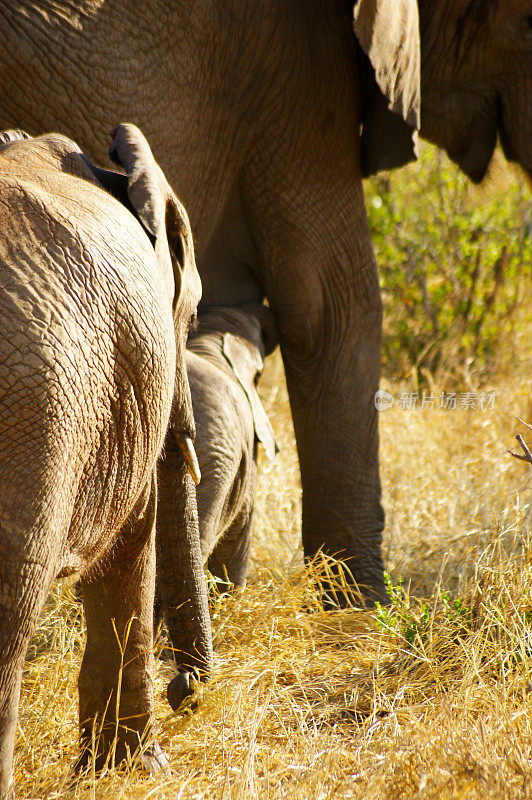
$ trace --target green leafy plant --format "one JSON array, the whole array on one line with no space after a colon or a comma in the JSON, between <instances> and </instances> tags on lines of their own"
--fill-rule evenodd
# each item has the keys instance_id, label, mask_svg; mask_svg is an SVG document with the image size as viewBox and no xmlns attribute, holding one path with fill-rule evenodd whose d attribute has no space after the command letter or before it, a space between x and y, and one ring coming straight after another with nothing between
<instances>
[{"instance_id":1,"label":"green leafy plant","mask_svg":"<svg viewBox=\"0 0 532 800\"><path fill-rule=\"evenodd\" d=\"M423 145L419 162L404 169L366 182L368 215L379 269L385 312L383 359L385 371L404 377L410 373L422 384L427 373L463 373L464 366L472 363L480 375L488 374L514 330L518 310L526 306L526 288L532 268L532 201L522 179L517 176L510 186L486 188L481 195L472 192L471 184L444 155L429 145Z\"/></svg>"},{"instance_id":2,"label":"green leafy plant","mask_svg":"<svg viewBox=\"0 0 532 800\"><path fill-rule=\"evenodd\" d=\"M393 585L390 575L385 572L384 579L391 602L390 606L384 607L380 603L376 603L376 618L377 626L382 630L386 630L403 638L408 645L414 645L417 640L424 642L427 638L431 617L429 605L424 603L417 609L412 606L408 595L403 588L403 579L399 577L397 585Z\"/></svg>"},{"instance_id":3,"label":"green leafy plant","mask_svg":"<svg viewBox=\"0 0 532 800\"><path fill-rule=\"evenodd\" d=\"M411 647L418 645L427 645L431 637L432 624L436 618L439 630L445 629L448 641L457 641L458 637L467 636L471 632L472 612L469 604L459 597L452 597L448 591L442 589L433 603L412 601L403 586L403 580L400 576L395 586L389 574L385 572L384 577L386 586L391 602L387 608L377 603L376 622L378 627L400 637Z\"/></svg>"}]
</instances>

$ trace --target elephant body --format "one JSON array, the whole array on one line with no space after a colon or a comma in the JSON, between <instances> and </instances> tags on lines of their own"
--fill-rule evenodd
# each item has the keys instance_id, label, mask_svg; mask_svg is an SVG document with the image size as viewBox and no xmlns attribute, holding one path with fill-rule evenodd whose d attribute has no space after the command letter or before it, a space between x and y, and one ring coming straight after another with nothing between
<instances>
[{"instance_id":1,"label":"elephant body","mask_svg":"<svg viewBox=\"0 0 532 800\"><path fill-rule=\"evenodd\" d=\"M268 350L275 346L272 337L273 321L267 308L257 303L244 308L214 307L199 315L198 330L188 335L186 363L197 430L195 444L202 479L196 489L201 550L212 574L221 580L238 586L244 583L249 558L256 479L257 442L261 440L269 457L274 457L276 448L274 435L256 390L256 384L262 371L265 348L264 325L268 326ZM173 498L160 489L159 534L167 522L167 516L173 514ZM176 469L167 453L159 471Z\"/></svg>"},{"instance_id":2,"label":"elephant body","mask_svg":"<svg viewBox=\"0 0 532 800\"><path fill-rule=\"evenodd\" d=\"M33 140L8 133L0 147L0 514L0 798L11 796L12 759L22 668L28 643L54 577L81 572L87 625L87 643L79 679L81 744L90 747L93 725L102 726L96 762L101 765L117 731L116 760L149 739L144 761L152 769L166 761L150 732L153 700L151 677L152 645L152 610L155 575L156 462L167 427L176 375L184 375L184 363L176 363L176 336L171 303L177 304L177 317L200 299L191 264L183 268L181 298L168 293L165 275L146 234L128 210L99 186L83 154L66 136L48 135ZM182 427L193 430L190 402L181 397ZM120 669L121 675L119 720L115 713ZM88 750L83 751L80 766L88 762Z\"/></svg>"},{"instance_id":3,"label":"elephant body","mask_svg":"<svg viewBox=\"0 0 532 800\"><path fill-rule=\"evenodd\" d=\"M183 198L191 216L203 286L203 306L237 306L267 299L277 322L297 442L303 492L303 545L307 559L319 551L346 559L354 579L366 590L368 600L386 600L380 544L384 525L378 465L378 422L374 399L379 382L382 307L377 273L364 206L362 176L379 168L399 165L413 156L412 127L418 126L420 72L423 89L422 127L428 137L444 146L474 178L479 178L499 133L508 155L532 171L531 49L530 38L531 0L419 0L420 40L416 0L359 0L354 6L344 0L273 0L265 4L249 0L148 0L140 5L129 0L4 0L0 7L0 124L23 125L35 131L52 126L72 134L92 153L101 146L116 114L139 124L148 134L158 158Z\"/></svg>"}]
</instances>

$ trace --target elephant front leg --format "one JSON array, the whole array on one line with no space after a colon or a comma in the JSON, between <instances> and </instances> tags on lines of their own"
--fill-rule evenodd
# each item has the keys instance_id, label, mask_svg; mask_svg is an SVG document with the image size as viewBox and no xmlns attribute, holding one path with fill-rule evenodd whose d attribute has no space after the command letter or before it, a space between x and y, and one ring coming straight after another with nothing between
<instances>
[{"instance_id":1,"label":"elephant front leg","mask_svg":"<svg viewBox=\"0 0 532 800\"><path fill-rule=\"evenodd\" d=\"M102 770L108 759L113 766L139 751L141 764L152 773L169 763L151 733L153 705L152 671L153 667L153 608L155 577L155 518L157 498L154 476L131 516L122 529L119 543L103 573L82 581L87 630L87 642L78 682L81 753L76 769L81 770L87 767L93 754L97 771Z\"/></svg>"},{"instance_id":2,"label":"elephant front leg","mask_svg":"<svg viewBox=\"0 0 532 800\"><path fill-rule=\"evenodd\" d=\"M367 605L388 600L384 585L381 545L384 522L378 460L378 418L374 399L379 383L382 310L374 260L371 254L356 272L343 262L344 271L327 277L325 267L322 281L302 275L296 291L285 291L273 301L281 334L281 342L300 464L303 495L303 542L307 561L320 552L346 563L348 580L358 586ZM326 593L333 602L344 603L348 599L332 580L327 582ZM342 260L332 252L331 257L336 271L342 266ZM319 268L314 258L313 268Z\"/></svg>"},{"instance_id":3,"label":"elephant front leg","mask_svg":"<svg viewBox=\"0 0 532 800\"><path fill-rule=\"evenodd\" d=\"M379 383L382 310L378 277L364 204L358 146L360 126L355 99L354 65L346 55L353 42L348 14L341 22L346 39L343 54L339 46L341 30L328 37L327 27L333 16L312 30L312 49L301 53L299 40L285 50L294 58L292 74L286 69L286 96L281 109L264 130L264 141L250 156L249 167L243 175L242 194L258 255L256 268L276 318L291 405L300 464L303 493L303 545L307 560L321 552L343 560L369 603L387 600L383 578L381 540L384 523L378 465L378 423L374 397Z\"/></svg>"},{"instance_id":4,"label":"elephant front leg","mask_svg":"<svg viewBox=\"0 0 532 800\"><path fill-rule=\"evenodd\" d=\"M302 523L304 552L307 560L320 552L345 562L353 579L370 605L375 601L386 602L381 546L384 517L382 509L378 459L378 421L374 395L378 388L380 348L380 302L375 308L351 314L343 320L342 327L332 339L325 331L332 321L324 317L323 324L324 338L312 358L304 359L290 346L283 347L283 352L300 464L303 494ZM345 601L345 595L330 584L329 590L335 600Z\"/></svg>"}]
</instances>

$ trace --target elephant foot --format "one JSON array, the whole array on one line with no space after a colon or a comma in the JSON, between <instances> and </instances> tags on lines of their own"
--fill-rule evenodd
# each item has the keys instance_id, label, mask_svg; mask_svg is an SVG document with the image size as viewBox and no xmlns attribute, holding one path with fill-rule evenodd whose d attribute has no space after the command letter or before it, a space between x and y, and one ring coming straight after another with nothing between
<instances>
[{"instance_id":1,"label":"elephant foot","mask_svg":"<svg viewBox=\"0 0 532 800\"><path fill-rule=\"evenodd\" d=\"M152 775L169 766L168 758L158 743L156 739L150 738L148 744L142 745L137 737L136 745L119 739L116 743L111 739L103 741L103 737L99 737L97 753L93 754L91 745L87 739L82 742L81 751L74 768L74 774L78 775L88 772L94 763L94 770L98 775L108 768L119 768L135 762L137 757L141 768Z\"/></svg>"},{"instance_id":2,"label":"elephant foot","mask_svg":"<svg viewBox=\"0 0 532 800\"><path fill-rule=\"evenodd\" d=\"M150 774L154 774L169 767L169 762L165 753L155 739L147 748L144 748L140 756L140 762L144 770Z\"/></svg>"},{"instance_id":3,"label":"elephant foot","mask_svg":"<svg viewBox=\"0 0 532 800\"><path fill-rule=\"evenodd\" d=\"M168 685L167 690L167 699L173 711L177 711L186 699L194 694L197 683L197 676L192 672L185 670L180 670Z\"/></svg>"},{"instance_id":4,"label":"elephant foot","mask_svg":"<svg viewBox=\"0 0 532 800\"><path fill-rule=\"evenodd\" d=\"M382 571L362 568L355 569L349 566L349 562L339 561L327 564L327 573L320 581L322 592L322 600L324 608L329 610L337 608L353 607L368 610L374 609L377 603L386 606L390 604L390 598L387 592Z\"/></svg>"}]
</instances>

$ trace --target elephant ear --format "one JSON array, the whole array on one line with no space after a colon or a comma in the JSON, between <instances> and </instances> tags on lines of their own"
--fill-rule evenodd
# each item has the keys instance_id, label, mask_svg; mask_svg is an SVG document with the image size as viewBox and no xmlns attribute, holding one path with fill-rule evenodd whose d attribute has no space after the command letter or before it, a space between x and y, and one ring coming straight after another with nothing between
<instances>
[{"instance_id":1,"label":"elephant ear","mask_svg":"<svg viewBox=\"0 0 532 800\"><path fill-rule=\"evenodd\" d=\"M123 167L127 176L127 196L140 221L153 240L155 252L163 271L169 294L173 299L173 306L175 310L181 289L182 275L185 263L185 251L192 248L188 218L184 208L178 200L153 156L149 144L139 129L131 124L120 124L111 131L112 141L109 151L110 158Z\"/></svg>"},{"instance_id":2,"label":"elephant ear","mask_svg":"<svg viewBox=\"0 0 532 800\"><path fill-rule=\"evenodd\" d=\"M225 333L222 338L222 353L232 369L249 402L251 408L256 438L263 444L266 454L271 461L279 450L275 438L274 432L261 402L255 386L255 379L262 373L263 363L257 349L246 340L230 333Z\"/></svg>"},{"instance_id":3,"label":"elephant ear","mask_svg":"<svg viewBox=\"0 0 532 800\"><path fill-rule=\"evenodd\" d=\"M417 131L420 125L420 47L419 20L417 0L358 0L354 7L354 31L360 47L358 53L358 65L362 99L361 161L364 178L380 170L401 166L417 157Z\"/></svg>"}]
</instances>

